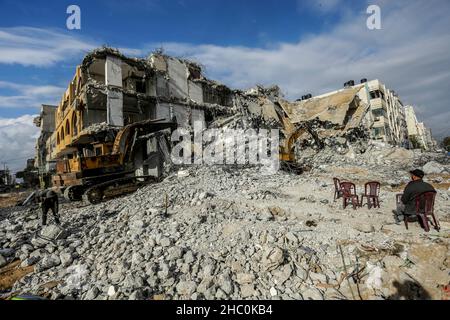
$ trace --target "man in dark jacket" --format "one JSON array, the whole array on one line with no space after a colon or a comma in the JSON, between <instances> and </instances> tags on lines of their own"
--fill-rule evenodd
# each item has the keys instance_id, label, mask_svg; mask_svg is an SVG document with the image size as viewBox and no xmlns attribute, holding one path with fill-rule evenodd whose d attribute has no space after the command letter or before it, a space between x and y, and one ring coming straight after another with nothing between
<instances>
[{"instance_id":1,"label":"man in dark jacket","mask_svg":"<svg viewBox=\"0 0 450 320\"><path fill-rule=\"evenodd\" d=\"M403 221L405 215L408 216L416 216L416 204L415 200L417 196L423 193L428 192L436 192L433 186L423 181L424 173L422 170L417 169L410 172L411 176L411 180L406 187L400 201L397 205L397 212L396 219L398 224L401 221Z\"/></svg>"},{"instance_id":2,"label":"man in dark jacket","mask_svg":"<svg viewBox=\"0 0 450 320\"><path fill-rule=\"evenodd\" d=\"M52 190L43 190L38 193L37 197L41 207L42 211L42 226L45 226L47 222L47 215L49 210L51 210L55 221L59 226L60 222L60 221L58 213L59 206L57 194Z\"/></svg>"}]
</instances>

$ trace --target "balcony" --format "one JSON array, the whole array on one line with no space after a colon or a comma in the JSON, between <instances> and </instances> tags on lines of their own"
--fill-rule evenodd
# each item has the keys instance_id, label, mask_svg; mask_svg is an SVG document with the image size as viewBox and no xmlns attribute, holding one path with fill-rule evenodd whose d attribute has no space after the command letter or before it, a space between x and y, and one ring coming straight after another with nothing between
<instances>
[{"instance_id":1,"label":"balcony","mask_svg":"<svg viewBox=\"0 0 450 320\"><path fill-rule=\"evenodd\" d=\"M375 98L370 100L371 109L373 110L378 109L385 109L383 110L387 111L387 106L385 101L381 98Z\"/></svg>"},{"instance_id":2,"label":"balcony","mask_svg":"<svg viewBox=\"0 0 450 320\"><path fill-rule=\"evenodd\" d=\"M373 127L384 127L386 122L387 122L385 117L383 116L376 116L378 117L374 117L374 123Z\"/></svg>"}]
</instances>

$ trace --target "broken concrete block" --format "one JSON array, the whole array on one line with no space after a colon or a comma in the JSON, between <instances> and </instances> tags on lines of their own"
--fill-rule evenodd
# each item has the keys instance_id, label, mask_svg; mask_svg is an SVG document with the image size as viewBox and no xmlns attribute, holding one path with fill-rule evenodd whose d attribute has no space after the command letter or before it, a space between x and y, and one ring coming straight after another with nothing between
<instances>
[{"instance_id":1,"label":"broken concrete block","mask_svg":"<svg viewBox=\"0 0 450 320\"><path fill-rule=\"evenodd\" d=\"M236 276L236 282L241 285L251 283L255 280L255 276L253 274L243 273L238 273Z\"/></svg>"},{"instance_id":2,"label":"broken concrete block","mask_svg":"<svg viewBox=\"0 0 450 320\"><path fill-rule=\"evenodd\" d=\"M374 226L368 223L357 223L354 228L359 231L365 233L370 233L375 232L375 230Z\"/></svg>"},{"instance_id":3,"label":"broken concrete block","mask_svg":"<svg viewBox=\"0 0 450 320\"><path fill-rule=\"evenodd\" d=\"M278 285L283 285L291 276L293 271L291 265L287 264L283 266L278 270L274 271L273 274L275 279L274 279Z\"/></svg>"},{"instance_id":4,"label":"broken concrete block","mask_svg":"<svg viewBox=\"0 0 450 320\"><path fill-rule=\"evenodd\" d=\"M53 241L64 238L65 234L64 233L64 229L56 225L48 225L50 226L46 226L41 230L40 235L40 236L46 240Z\"/></svg>"},{"instance_id":5,"label":"broken concrete block","mask_svg":"<svg viewBox=\"0 0 450 320\"><path fill-rule=\"evenodd\" d=\"M271 296L273 297L277 296L278 292L277 291L274 287L271 287L269 291Z\"/></svg>"},{"instance_id":6,"label":"broken concrete block","mask_svg":"<svg viewBox=\"0 0 450 320\"><path fill-rule=\"evenodd\" d=\"M241 285L240 291L241 289L241 297L243 298L247 298L255 296L257 293L253 284L246 284L242 286Z\"/></svg>"},{"instance_id":7,"label":"broken concrete block","mask_svg":"<svg viewBox=\"0 0 450 320\"><path fill-rule=\"evenodd\" d=\"M425 174L439 174L444 172L445 171L445 167L437 162L435 161L431 161L429 162L423 166L423 170Z\"/></svg>"},{"instance_id":8,"label":"broken concrete block","mask_svg":"<svg viewBox=\"0 0 450 320\"><path fill-rule=\"evenodd\" d=\"M262 260L262 264L265 269L265 270L270 271L275 269L283 263L284 259L283 252L280 248L276 247L270 247L265 249Z\"/></svg>"},{"instance_id":9,"label":"broken concrete block","mask_svg":"<svg viewBox=\"0 0 450 320\"><path fill-rule=\"evenodd\" d=\"M87 292L84 298L86 300L93 300L97 297L100 292L98 288L95 286L94 286Z\"/></svg>"},{"instance_id":10,"label":"broken concrete block","mask_svg":"<svg viewBox=\"0 0 450 320\"><path fill-rule=\"evenodd\" d=\"M190 175L189 171L185 170L180 170L179 172L178 170L177 177L180 178L185 178L189 176Z\"/></svg>"},{"instance_id":11,"label":"broken concrete block","mask_svg":"<svg viewBox=\"0 0 450 320\"><path fill-rule=\"evenodd\" d=\"M115 295L116 295L117 291L116 287L114 286L110 286L108 289L107 293L109 297L111 297Z\"/></svg>"},{"instance_id":12,"label":"broken concrete block","mask_svg":"<svg viewBox=\"0 0 450 320\"><path fill-rule=\"evenodd\" d=\"M44 259L40 261L36 267L36 272L40 272L54 267L60 265L61 262L58 256L54 255L50 255L52 256L48 256L44 257Z\"/></svg>"},{"instance_id":13,"label":"broken concrete block","mask_svg":"<svg viewBox=\"0 0 450 320\"><path fill-rule=\"evenodd\" d=\"M194 293L197 287L197 285L192 281L182 281L178 283L176 287L177 293L184 296L189 296Z\"/></svg>"},{"instance_id":14,"label":"broken concrete block","mask_svg":"<svg viewBox=\"0 0 450 320\"><path fill-rule=\"evenodd\" d=\"M26 259L22 261L21 266L22 267L27 267L33 265L39 261L41 259L37 257L32 257L34 256L27 258Z\"/></svg>"},{"instance_id":15,"label":"broken concrete block","mask_svg":"<svg viewBox=\"0 0 450 320\"><path fill-rule=\"evenodd\" d=\"M7 262L6 258L1 255L0 256L0 268L6 265L7 263Z\"/></svg>"},{"instance_id":16,"label":"broken concrete block","mask_svg":"<svg viewBox=\"0 0 450 320\"><path fill-rule=\"evenodd\" d=\"M374 265L369 262L368 261L366 265L367 267L368 276L366 280L366 284L367 288L375 290L381 290L384 282L382 278L386 275L384 271L380 266Z\"/></svg>"},{"instance_id":17,"label":"broken concrete block","mask_svg":"<svg viewBox=\"0 0 450 320\"><path fill-rule=\"evenodd\" d=\"M158 71L163 72L167 72L167 63L164 56L160 55L152 55L150 58L150 63L152 68L156 69Z\"/></svg>"}]
</instances>

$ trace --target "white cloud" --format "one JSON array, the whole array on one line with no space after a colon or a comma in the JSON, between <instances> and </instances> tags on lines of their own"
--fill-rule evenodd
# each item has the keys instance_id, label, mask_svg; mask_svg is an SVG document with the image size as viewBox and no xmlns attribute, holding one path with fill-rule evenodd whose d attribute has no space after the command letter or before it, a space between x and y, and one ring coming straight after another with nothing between
<instances>
[{"instance_id":1,"label":"white cloud","mask_svg":"<svg viewBox=\"0 0 450 320\"><path fill-rule=\"evenodd\" d=\"M18 64L26 66L49 67L72 58L77 59L81 58L83 54L101 46L100 42L78 35L74 32L60 29L49 29L20 26L21 27L0 28L0 64ZM126 55L140 56L144 54L143 50L124 47L118 49Z\"/></svg>"},{"instance_id":2,"label":"white cloud","mask_svg":"<svg viewBox=\"0 0 450 320\"><path fill-rule=\"evenodd\" d=\"M0 163L6 162L6 165L14 172L19 171L25 168L27 159L34 157L35 142L39 134L39 129L33 124L33 120L36 115L25 115L15 119L7 118L0 118Z\"/></svg>"},{"instance_id":3,"label":"white cloud","mask_svg":"<svg viewBox=\"0 0 450 320\"><path fill-rule=\"evenodd\" d=\"M32 107L37 108L41 106L41 104L51 104L56 105L65 90L64 88L48 85L44 86L40 86L21 84L4 81L0 81L0 89L7 89L14 93L10 95L0 95L0 108L25 108Z\"/></svg>"},{"instance_id":4,"label":"white cloud","mask_svg":"<svg viewBox=\"0 0 450 320\"><path fill-rule=\"evenodd\" d=\"M93 49L97 46L93 41L84 39L71 34L67 31L42 29L43 28L23 27L12 27L10 28L0 28L0 63L11 64L19 64L27 66L50 66L60 61L67 60L68 57L75 57L82 53Z\"/></svg>"},{"instance_id":5,"label":"white cloud","mask_svg":"<svg viewBox=\"0 0 450 320\"><path fill-rule=\"evenodd\" d=\"M238 46L192 45L185 43L164 43L164 48L170 53L197 60L206 67L209 76L220 80L230 86L244 88L259 83L267 85L272 84L279 84L291 98L297 98L306 93L319 94L340 88L347 80L353 79L358 81L362 78L378 78L391 88L397 91L405 104L413 104L424 107L419 110L419 117L439 135L450 135L448 112L450 101L450 93L448 89L450 82L450 33L450 21L447 16L450 9L450 1L436 1L431 3L406 1L386 2L378 1L382 11L382 30L368 30L366 26L367 13L361 12L350 14L332 30L326 33L309 36L296 43L280 43L275 47L264 49Z\"/></svg>"}]
</instances>

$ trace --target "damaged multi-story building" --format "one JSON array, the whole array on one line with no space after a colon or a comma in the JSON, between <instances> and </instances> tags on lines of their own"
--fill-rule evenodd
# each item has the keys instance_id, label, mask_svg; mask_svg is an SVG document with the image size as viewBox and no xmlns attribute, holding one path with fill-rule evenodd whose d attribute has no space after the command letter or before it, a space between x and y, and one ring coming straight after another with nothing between
<instances>
[{"instance_id":1,"label":"damaged multi-story building","mask_svg":"<svg viewBox=\"0 0 450 320\"><path fill-rule=\"evenodd\" d=\"M53 138L55 130L55 118L57 106L46 105L42 105L39 116L34 119L34 123L40 130L40 134L36 142L36 146L35 161L34 165L38 170L41 188L42 187L50 186L51 174L54 173L55 165L54 159L56 148L56 140Z\"/></svg>"},{"instance_id":2,"label":"damaged multi-story building","mask_svg":"<svg viewBox=\"0 0 450 320\"><path fill-rule=\"evenodd\" d=\"M12 178L9 169L8 169L5 164L4 169L0 170L0 186L7 186L11 184L12 180Z\"/></svg>"},{"instance_id":3,"label":"damaged multi-story building","mask_svg":"<svg viewBox=\"0 0 450 320\"><path fill-rule=\"evenodd\" d=\"M158 52L146 59L130 58L110 48L101 48L87 55L80 66L76 68L75 74L54 113L54 126L48 126L46 121L52 121L51 117L46 117L47 113L53 113L49 106L43 107L41 115L37 120L42 132L37 145L37 164L46 172L52 171L49 163L56 161L56 173L53 177L52 184L60 187L74 183L79 184L86 175L93 176L108 173L113 174L115 169L124 171L117 163L118 155L113 156L114 140L120 129L145 120L159 120L166 123L175 123L180 127L189 128L196 122L208 123L214 120L216 116L229 113L232 102L232 91L225 86L204 77L200 66L190 61L173 58ZM146 143L133 144L133 158L135 171L140 175L161 175L161 146L156 137L150 137ZM101 172L93 169L88 173L87 168L99 168L106 169Z\"/></svg>"},{"instance_id":4,"label":"damaged multi-story building","mask_svg":"<svg viewBox=\"0 0 450 320\"><path fill-rule=\"evenodd\" d=\"M285 99L277 86L266 88L258 86L247 91L233 90L224 85L206 78L200 65L191 61L171 57L161 52L155 52L147 58L130 58L113 49L101 47L85 56L57 107L43 106L38 122L42 132L37 145L37 166L48 174L53 168L52 163L57 163L51 185L59 187L76 186L85 182L85 178L101 176L105 179L112 179L117 172L122 173L132 171L137 176L160 176L169 153L168 130L174 126L192 130L195 121L202 123L204 128L256 128L279 129L281 133L280 160L296 162L296 151L311 147L315 150L328 146L341 146L345 149L350 143L354 146L360 145L359 152L364 152L364 141L373 138L400 145L406 136L401 102L393 92L388 90L377 80L368 82L364 79L360 84L347 83L343 89L315 97L306 94L300 101L292 102ZM117 140L134 133L134 138L127 142L130 150L124 151L125 142ZM132 166L125 167L123 160L125 156L131 158ZM151 129L143 133L144 128L138 125L143 122ZM52 112L54 116L54 126L46 124L52 121Z\"/></svg>"},{"instance_id":5,"label":"damaged multi-story building","mask_svg":"<svg viewBox=\"0 0 450 320\"><path fill-rule=\"evenodd\" d=\"M370 130L371 139L383 141L392 145L408 147L408 138L405 115L403 104L395 91L388 89L382 82L377 79L373 80L361 79L360 83L356 84L354 80L347 81L344 85L345 88L353 88L358 90L358 95L361 100L369 106L371 112L366 115L366 125ZM340 90L316 96L316 98L337 94Z\"/></svg>"},{"instance_id":6,"label":"damaged multi-story building","mask_svg":"<svg viewBox=\"0 0 450 320\"><path fill-rule=\"evenodd\" d=\"M34 188L39 186L40 184L38 169L38 168L35 167L35 159L33 158L31 159L27 159L26 166L24 170L16 173L16 178L22 179L23 181L22 185L27 188Z\"/></svg>"}]
</instances>

